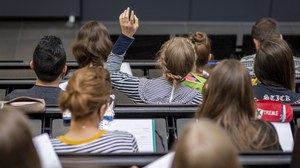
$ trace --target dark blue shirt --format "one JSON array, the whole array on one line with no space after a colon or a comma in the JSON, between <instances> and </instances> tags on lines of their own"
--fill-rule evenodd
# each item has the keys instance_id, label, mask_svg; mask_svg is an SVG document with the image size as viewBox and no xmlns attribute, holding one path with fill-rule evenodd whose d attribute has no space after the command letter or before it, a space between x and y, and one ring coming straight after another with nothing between
<instances>
[{"instance_id":1,"label":"dark blue shirt","mask_svg":"<svg viewBox=\"0 0 300 168\"><path fill-rule=\"evenodd\" d=\"M62 90L59 87L45 86L34 85L31 89L21 90L15 90L13 91L5 97L5 101L9 101L10 100L18 97L25 96L36 98L44 99L47 106L48 105L58 105L59 101L58 102L59 96Z\"/></svg>"},{"instance_id":2,"label":"dark blue shirt","mask_svg":"<svg viewBox=\"0 0 300 168\"><path fill-rule=\"evenodd\" d=\"M300 98L300 94L294 92L288 89L281 87L268 86L263 84L260 84L260 83L255 86L254 87L254 96L259 100L273 100L280 101L286 103L293 103L297 102Z\"/></svg>"}]
</instances>

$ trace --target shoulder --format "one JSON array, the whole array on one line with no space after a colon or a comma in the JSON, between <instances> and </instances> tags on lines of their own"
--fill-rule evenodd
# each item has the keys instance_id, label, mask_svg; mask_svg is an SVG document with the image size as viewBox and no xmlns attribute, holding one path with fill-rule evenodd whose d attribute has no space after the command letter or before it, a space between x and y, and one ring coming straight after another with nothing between
<instances>
[{"instance_id":1,"label":"shoulder","mask_svg":"<svg viewBox=\"0 0 300 168\"><path fill-rule=\"evenodd\" d=\"M300 62L300 58L295 56L293 58L295 66L296 72L298 70L299 72ZM296 75L297 75L297 74L296 73Z\"/></svg>"},{"instance_id":2,"label":"shoulder","mask_svg":"<svg viewBox=\"0 0 300 168\"><path fill-rule=\"evenodd\" d=\"M256 54L252 54L254 55L243 56L245 57L241 58L240 62L243 63L241 62L254 61Z\"/></svg>"},{"instance_id":3,"label":"shoulder","mask_svg":"<svg viewBox=\"0 0 300 168\"><path fill-rule=\"evenodd\" d=\"M106 131L106 133L102 136L105 137L116 137L121 139L126 138L124 139L128 138L135 139L133 135L127 132L123 131Z\"/></svg>"},{"instance_id":4,"label":"shoulder","mask_svg":"<svg viewBox=\"0 0 300 168\"><path fill-rule=\"evenodd\" d=\"M106 152L110 153L129 152L136 152L138 151L138 147L137 142L134 136L131 134L127 132L121 131L106 131L106 132L101 139L98 140L100 141L107 142L111 142L107 145L111 147Z\"/></svg>"},{"instance_id":5,"label":"shoulder","mask_svg":"<svg viewBox=\"0 0 300 168\"><path fill-rule=\"evenodd\" d=\"M9 94L5 96L5 100L8 101L15 98L22 96L31 96L27 94L30 93L30 90L15 90L13 91Z\"/></svg>"},{"instance_id":6,"label":"shoulder","mask_svg":"<svg viewBox=\"0 0 300 168\"><path fill-rule=\"evenodd\" d=\"M260 137L265 135L269 135L269 138L274 139L278 138L277 137L277 133L274 126L269 122L264 121L264 120L259 119L255 119L251 121L251 123L253 126L258 132L257 132Z\"/></svg>"},{"instance_id":7,"label":"shoulder","mask_svg":"<svg viewBox=\"0 0 300 168\"><path fill-rule=\"evenodd\" d=\"M294 61L297 62L295 61L300 62L300 58L295 56L293 56Z\"/></svg>"},{"instance_id":8,"label":"shoulder","mask_svg":"<svg viewBox=\"0 0 300 168\"><path fill-rule=\"evenodd\" d=\"M259 145L261 150L282 150L277 133L275 128L271 123L261 120L257 119L251 121L252 124L256 130L256 134L257 140L253 140L257 142L258 142Z\"/></svg>"}]
</instances>

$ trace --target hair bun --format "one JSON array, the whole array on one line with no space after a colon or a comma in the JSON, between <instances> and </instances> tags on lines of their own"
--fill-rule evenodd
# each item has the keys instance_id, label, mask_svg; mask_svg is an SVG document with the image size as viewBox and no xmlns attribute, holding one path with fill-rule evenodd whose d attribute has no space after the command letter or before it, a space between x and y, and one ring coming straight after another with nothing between
<instances>
[{"instance_id":1,"label":"hair bun","mask_svg":"<svg viewBox=\"0 0 300 168\"><path fill-rule=\"evenodd\" d=\"M193 44L201 43L205 43L206 42L208 38L206 33L200 32L193 32L195 33L191 33L189 36L189 38Z\"/></svg>"}]
</instances>

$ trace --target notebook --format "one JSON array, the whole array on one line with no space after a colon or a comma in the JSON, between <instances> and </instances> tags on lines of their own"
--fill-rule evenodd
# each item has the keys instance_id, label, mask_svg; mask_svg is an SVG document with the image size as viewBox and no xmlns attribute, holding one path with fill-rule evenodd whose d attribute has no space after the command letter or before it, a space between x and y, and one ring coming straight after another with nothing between
<instances>
[{"instance_id":1,"label":"notebook","mask_svg":"<svg viewBox=\"0 0 300 168\"><path fill-rule=\"evenodd\" d=\"M100 129L108 130L112 130L125 131L130 133L136 138L139 150L139 152L156 152L156 147L155 126L155 120L151 119L114 119L113 121L103 120L100 125Z\"/></svg>"}]
</instances>

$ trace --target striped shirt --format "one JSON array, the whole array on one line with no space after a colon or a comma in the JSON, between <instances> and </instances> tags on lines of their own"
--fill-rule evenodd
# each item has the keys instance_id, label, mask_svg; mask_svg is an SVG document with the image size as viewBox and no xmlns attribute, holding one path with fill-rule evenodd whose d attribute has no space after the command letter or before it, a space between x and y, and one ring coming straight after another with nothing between
<instances>
[{"instance_id":1,"label":"striped shirt","mask_svg":"<svg viewBox=\"0 0 300 168\"><path fill-rule=\"evenodd\" d=\"M126 51L134 40L130 38L123 35L121 35L115 44L112 52L108 58L107 65L106 63L105 67L110 73L111 80L114 87L137 103L158 104L199 104L203 102L202 94L197 91L197 90L183 86L180 84L174 87L166 78L148 79L144 78L140 78L133 76L127 74L120 71L120 68L125 55Z\"/></svg>"},{"instance_id":2,"label":"striped shirt","mask_svg":"<svg viewBox=\"0 0 300 168\"><path fill-rule=\"evenodd\" d=\"M116 131L108 131L102 130L102 131L93 137L90 138L85 140L79 141L74 141L66 139L62 136L52 139L52 144L54 148L57 153L127 153L138 152L138 148L136 140L133 136L133 135L126 132Z\"/></svg>"},{"instance_id":3,"label":"striped shirt","mask_svg":"<svg viewBox=\"0 0 300 168\"><path fill-rule=\"evenodd\" d=\"M119 71L120 72L115 72L111 74L111 80L114 87L129 97L136 103L159 104L198 104L203 102L201 93L194 89L186 87L180 84L174 88L174 92L172 98L171 96L173 87L171 83L166 79L162 77L160 78L154 79L138 78Z\"/></svg>"},{"instance_id":4,"label":"striped shirt","mask_svg":"<svg viewBox=\"0 0 300 168\"><path fill-rule=\"evenodd\" d=\"M255 78L254 67L255 58L256 54L251 55L247 56L246 56L242 58L240 62L249 70L249 75L250 73L251 78ZM294 56L293 59L294 57L295 73L296 78L300 78L300 58Z\"/></svg>"}]
</instances>

